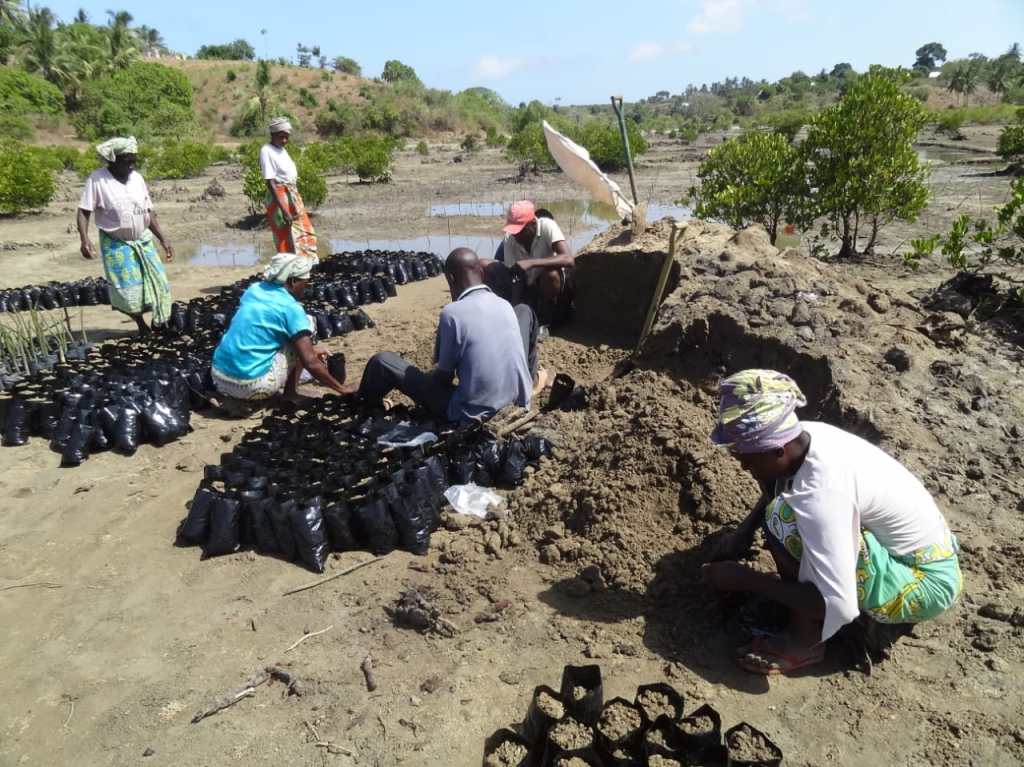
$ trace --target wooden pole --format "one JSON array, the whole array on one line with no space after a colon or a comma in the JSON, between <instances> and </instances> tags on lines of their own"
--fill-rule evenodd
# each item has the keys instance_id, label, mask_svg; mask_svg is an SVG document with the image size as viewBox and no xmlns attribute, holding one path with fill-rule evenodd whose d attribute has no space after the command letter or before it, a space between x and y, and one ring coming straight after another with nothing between
<instances>
[{"instance_id":1,"label":"wooden pole","mask_svg":"<svg viewBox=\"0 0 1024 767\"><path fill-rule=\"evenodd\" d=\"M655 290L652 296L642 330L634 351L634 357L640 350L651 330L674 260L678 242L686 227L686 223L674 222L670 236L669 250L663 262Z\"/></svg>"},{"instance_id":2,"label":"wooden pole","mask_svg":"<svg viewBox=\"0 0 1024 767\"><path fill-rule=\"evenodd\" d=\"M623 100L623 96L611 96L611 103L617 117L621 136L623 143L625 156L634 205L638 205L639 203L630 146L623 114L622 110Z\"/></svg>"}]
</instances>

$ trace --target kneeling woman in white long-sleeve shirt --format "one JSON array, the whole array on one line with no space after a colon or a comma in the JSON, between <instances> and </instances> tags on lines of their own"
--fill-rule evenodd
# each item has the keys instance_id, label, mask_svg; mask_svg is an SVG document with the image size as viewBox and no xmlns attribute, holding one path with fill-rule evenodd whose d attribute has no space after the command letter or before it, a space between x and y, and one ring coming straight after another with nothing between
<instances>
[{"instance_id":1,"label":"kneeling woman in white long-sleeve shirt","mask_svg":"<svg viewBox=\"0 0 1024 767\"><path fill-rule=\"evenodd\" d=\"M797 384L786 375L770 370L745 370L721 382L719 423L710 438L728 449L765 490L752 514L724 541L717 554L724 560L736 560L749 550L758 527L762 525L780 577L751 569L734 561L718 561L704 566L705 575L720 589L756 592L790 607L792 621L784 633L760 639L740 649L739 664L747 670L762 674L787 673L822 661L825 640L861 614L882 623L915 623L937 617L954 603L962 588L957 544L934 500L918 479L896 460L865 440L828 424L799 421L794 410L807 404Z\"/></svg>"}]
</instances>

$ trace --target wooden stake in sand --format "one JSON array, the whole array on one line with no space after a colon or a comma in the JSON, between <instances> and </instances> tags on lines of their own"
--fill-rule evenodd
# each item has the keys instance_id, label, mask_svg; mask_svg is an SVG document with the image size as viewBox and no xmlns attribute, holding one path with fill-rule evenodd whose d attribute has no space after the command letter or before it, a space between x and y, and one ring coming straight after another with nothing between
<instances>
[{"instance_id":1,"label":"wooden stake in sand","mask_svg":"<svg viewBox=\"0 0 1024 767\"><path fill-rule=\"evenodd\" d=\"M342 577L371 564L381 561L384 557L375 557L375 558L365 561L319 581L284 592L282 596L287 596L315 588Z\"/></svg>"}]
</instances>

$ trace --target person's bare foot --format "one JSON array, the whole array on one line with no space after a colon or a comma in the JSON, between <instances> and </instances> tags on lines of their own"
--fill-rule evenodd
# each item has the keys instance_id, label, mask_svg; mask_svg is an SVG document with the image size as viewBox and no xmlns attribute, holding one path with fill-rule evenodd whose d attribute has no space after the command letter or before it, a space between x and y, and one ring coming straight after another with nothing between
<instances>
[{"instance_id":1,"label":"person's bare foot","mask_svg":"<svg viewBox=\"0 0 1024 767\"><path fill-rule=\"evenodd\" d=\"M759 637L750 644L746 652L737 658L738 666L750 672L764 675L787 674L819 664L825 659L825 646L822 642L808 646L783 633L774 635Z\"/></svg>"},{"instance_id":2,"label":"person's bare foot","mask_svg":"<svg viewBox=\"0 0 1024 767\"><path fill-rule=\"evenodd\" d=\"M539 367L534 380L533 392L531 393L535 396L550 384L551 381L547 370Z\"/></svg>"}]
</instances>

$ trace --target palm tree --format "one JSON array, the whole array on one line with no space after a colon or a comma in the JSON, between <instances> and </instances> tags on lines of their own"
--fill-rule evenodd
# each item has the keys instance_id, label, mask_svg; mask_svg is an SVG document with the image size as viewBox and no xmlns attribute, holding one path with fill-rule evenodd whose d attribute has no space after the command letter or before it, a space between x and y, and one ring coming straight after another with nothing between
<instances>
[{"instance_id":1,"label":"palm tree","mask_svg":"<svg viewBox=\"0 0 1024 767\"><path fill-rule=\"evenodd\" d=\"M980 67L973 61L969 63L962 62L952 72L947 89L964 97L964 104L969 103L969 96L976 91L980 73Z\"/></svg>"},{"instance_id":2,"label":"palm tree","mask_svg":"<svg viewBox=\"0 0 1024 767\"><path fill-rule=\"evenodd\" d=\"M128 12L123 10L118 11L108 10L107 13L110 18L108 22L108 31L109 53L112 62L115 68L124 68L139 52L129 26L134 17Z\"/></svg>"},{"instance_id":3,"label":"palm tree","mask_svg":"<svg viewBox=\"0 0 1024 767\"><path fill-rule=\"evenodd\" d=\"M25 18L25 13L20 0L0 0L0 64L6 64L9 56L17 46L24 32Z\"/></svg>"},{"instance_id":4,"label":"palm tree","mask_svg":"<svg viewBox=\"0 0 1024 767\"><path fill-rule=\"evenodd\" d=\"M113 28L128 28L134 18L130 12L123 10L117 11L111 10L107 10L107 14L110 18L108 25Z\"/></svg>"},{"instance_id":5,"label":"palm tree","mask_svg":"<svg viewBox=\"0 0 1024 767\"><path fill-rule=\"evenodd\" d=\"M57 52L57 42L54 28L55 16L49 8L31 8L28 13L25 32L24 49L24 66L29 71L39 73L48 80L52 79L52 71Z\"/></svg>"},{"instance_id":6,"label":"palm tree","mask_svg":"<svg viewBox=\"0 0 1024 767\"><path fill-rule=\"evenodd\" d=\"M89 24L89 17L87 13L84 8L80 8L77 13L74 19L75 23L85 24Z\"/></svg>"},{"instance_id":7,"label":"palm tree","mask_svg":"<svg viewBox=\"0 0 1024 767\"><path fill-rule=\"evenodd\" d=\"M149 27L145 25L141 25L135 29L135 34L142 46L142 52L147 55L158 53L166 52L167 48L161 34L157 29Z\"/></svg>"},{"instance_id":8,"label":"palm tree","mask_svg":"<svg viewBox=\"0 0 1024 767\"><path fill-rule=\"evenodd\" d=\"M21 0L0 0L0 26L6 26L17 27L21 25L25 18L25 12L22 6Z\"/></svg>"}]
</instances>

